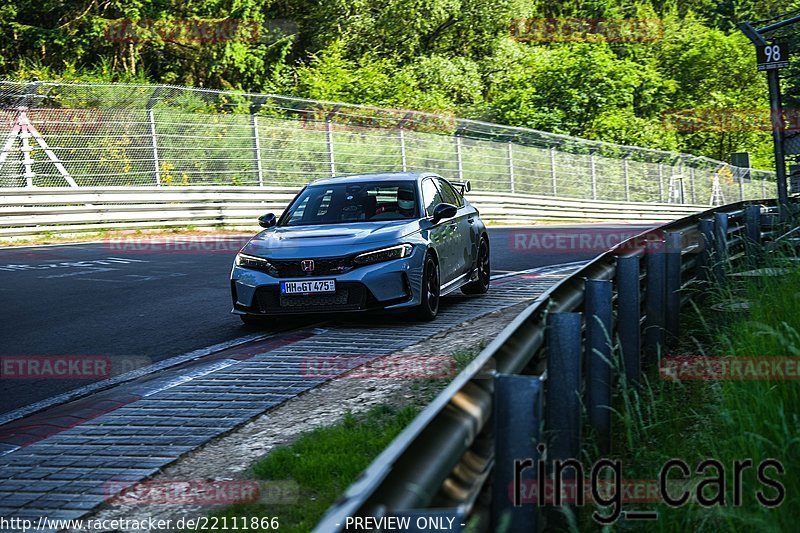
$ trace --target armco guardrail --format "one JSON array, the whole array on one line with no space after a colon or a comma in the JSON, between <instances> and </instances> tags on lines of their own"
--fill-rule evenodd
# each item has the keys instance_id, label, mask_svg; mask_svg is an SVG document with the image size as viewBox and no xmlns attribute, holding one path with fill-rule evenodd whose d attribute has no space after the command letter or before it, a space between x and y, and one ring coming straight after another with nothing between
<instances>
[{"instance_id":1,"label":"armco guardrail","mask_svg":"<svg viewBox=\"0 0 800 533\"><path fill-rule=\"evenodd\" d=\"M190 187L182 187L22 188L0 189L0 237L27 235L46 232L70 232L109 229L134 229L185 226L208 227L220 226L257 228L256 218L267 212L280 213L297 192L295 187ZM467 195L487 220L500 223L527 224L543 220L634 220L644 222L664 222L703 209L702 206L672 204L647 204L592 201L518 194L514 195L473 191Z\"/></svg>"},{"instance_id":2,"label":"armco guardrail","mask_svg":"<svg viewBox=\"0 0 800 533\"><path fill-rule=\"evenodd\" d=\"M779 218L773 200L757 204L738 203L686 217L616 246L552 288L524 311L381 453L316 526L318 533L345 530L355 517L425 517L454 518L453 532L470 517L482 518L481 530L536 531L541 517L535 504L513 505L515 460L526 458L539 461L537 443L546 443L546 462L581 457L582 404L586 406L588 423L596 435L601 454L610 450L612 380L623 379L636 386L643 365L653 361L660 350L678 338L680 307L688 298L680 289L689 280L726 276L725 265L756 264L761 241L774 239ZM530 464L519 479L530 483L537 469ZM545 520L559 520L557 512Z\"/></svg>"}]
</instances>

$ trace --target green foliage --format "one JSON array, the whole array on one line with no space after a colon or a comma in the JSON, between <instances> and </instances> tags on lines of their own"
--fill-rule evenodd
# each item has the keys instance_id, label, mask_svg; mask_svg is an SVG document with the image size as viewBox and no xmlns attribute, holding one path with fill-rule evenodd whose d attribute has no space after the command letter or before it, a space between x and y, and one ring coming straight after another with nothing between
<instances>
[{"instance_id":1,"label":"green foliage","mask_svg":"<svg viewBox=\"0 0 800 533\"><path fill-rule=\"evenodd\" d=\"M267 0L112 0L100 3L83 0L66 2L21 0L0 7L0 78L152 82L275 93L393 107L437 111L614 142L685 151L726 160L732 151L751 151L756 165L770 166L770 137L766 131L675 131L664 125L663 114L685 109L755 109L766 107L765 77L754 69L754 48L735 28L736 22L763 19L800 6L800 2L711 1L593 0L553 3L512 0L300 0L292 3ZM517 42L508 35L511 21L528 17L619 18L651 19L660 23L664 34L654 40L617 42L592 37L589 42ZM201 22L231 30L220 38L197 39L190 29ZM786 80L789 94L797 83L793 75Z\"/></svg>"},{"instance_id":2,"label":"green foliage","mask_svg":"<svg viewBox=\"0 0 800 533\"><path fill-rule=\"evenodd\" d=\"M296 502L284 505L266 504L242 504L232 506L218 513L217 516L280 517L280 531L309 532L327 509L375 458L416 416L419 409L413 406L399 408L389 405L379 405L360 415L346 414L342 420L331 426L319 428L303 434L291 445L275 449L265 458L254 466L253 470L256 477L268 483L296 482L298 486L298 498Z\"/></svg>"}]
</instances>

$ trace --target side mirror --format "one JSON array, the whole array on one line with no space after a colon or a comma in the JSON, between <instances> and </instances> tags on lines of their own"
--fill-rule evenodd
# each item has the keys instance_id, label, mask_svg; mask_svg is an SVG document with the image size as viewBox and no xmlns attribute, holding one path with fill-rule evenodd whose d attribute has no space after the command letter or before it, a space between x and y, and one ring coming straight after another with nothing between
<instances>
[{"instance_id":1,"label":"side mirror","mask_svg":"<svg viewBox=\"0 0 800 533\"><path fill-rule=\"evenodd\" d=\"M258 218L259 225L264 228L269 228L275 226L277 222L276 216L272 213L268 213L263 215Z\"/></svg>"},{"instance_id":2,"label":"side mirror","mask_svg":"<svg viewBox=\"0 0 800 533\"><path fill-rule=\"evenodd\" d=\"M433 223L435 224L443 219L455 217L459 208L451 204L445 203L440 203L434 208L433 217Z\"/></svg>"}]
</instances>

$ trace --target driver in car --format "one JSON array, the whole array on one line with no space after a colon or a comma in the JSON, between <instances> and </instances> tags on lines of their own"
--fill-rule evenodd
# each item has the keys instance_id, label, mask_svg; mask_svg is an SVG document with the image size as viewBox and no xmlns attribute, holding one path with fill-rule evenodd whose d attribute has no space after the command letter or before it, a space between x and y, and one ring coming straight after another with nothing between
<instances>
[{"instance_id":1,"label":"driver in car","mask_svg":"<svg viewBox=\"0 0 800 533\"><path fill-rule=\"evenodd\" d=\"M376 218L383 218L387 216L394 216L395 212L401 218L412 218L415 214L415 195L413 190L409 188L399 188L397 192L397 202L396 206L389 204L380 206L376 210Z\"/></svg>"}]
</instances>

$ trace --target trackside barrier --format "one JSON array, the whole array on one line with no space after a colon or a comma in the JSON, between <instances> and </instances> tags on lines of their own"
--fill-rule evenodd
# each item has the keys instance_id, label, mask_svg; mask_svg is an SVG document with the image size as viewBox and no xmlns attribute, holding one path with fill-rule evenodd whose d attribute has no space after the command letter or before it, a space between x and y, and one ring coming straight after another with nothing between
<instances>
[{"instance_id":1,"label":"trackside barrier","mask_svg":"<svg viewBox=\"0 0 800 533\"><path fill-rule=\"evenodd\" d=\"M183 226L210 227L223 226L256 228L256 218L267 212L281 213L298 191L297 187L227 187L178 186L172 187L90 187L0 188L0 237L29 235L46 232L72 232L109 229L135 229ZM530 224L537 221L602 220L621 220L643 222L665 222L704 209L700 205L623 203L560 198L522 194L506 194L475 191L467 195L480 211L483 218L495 223Z\"/></svg>"},{"instance_id":2,"label":"trackside barrier","mask_svg":"<svg viewBox=\"0 0 800 533\"><path fill-rule=\"evenodd\" d=\"M679 338L679 308L689 300L686 284L714 278L724 282L732 268L757 266L762 244L800 232L800 227L778 236L789 226L780 220L775 200L731 204L686 217L622 243L555 285L524 310L420 414L406 429L382 452L320 521L315 530L321 533L346 529L347 517L388 517L436 509L439 516L457 517L457 525L477 518L483 530L536 531L543 523L548 529L566 527L558 508L520 503L513 491L516 459L531 458L533 466L522 471L516 481L530 481L536 477L540 444L546 444L545 464L554 459L580 458L583 407L586 411L587 429L595 433L601 454L611 448L611 382L620 379L637 388L643 368Z\"/></svg>"}]
</instances>

